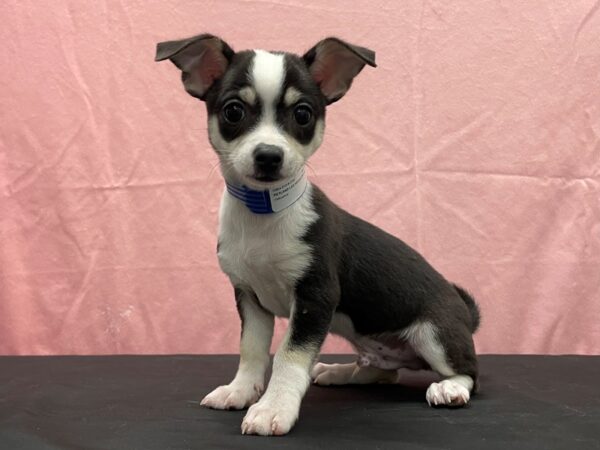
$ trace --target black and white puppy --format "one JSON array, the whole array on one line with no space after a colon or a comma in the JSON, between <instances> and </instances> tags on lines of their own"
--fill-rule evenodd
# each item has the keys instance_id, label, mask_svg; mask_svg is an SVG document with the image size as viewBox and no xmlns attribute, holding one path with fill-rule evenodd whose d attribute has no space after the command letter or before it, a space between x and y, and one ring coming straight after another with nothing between
<instances>
[{"instance_id":1,"label":"black and white puppy","mask_svg":"<svg viewBox=\"0 0 600 450\"><path fill-rule=\"evenodd\" d=\"M332 38L324 39L303 55L257 50L235 52L220 38L206 34L183 40L159 43L155 60L170 59L182 72L183 85L189 94L207 103L209 139L218 156L227 187L221 200L218 253L219 263L232 282L242 325L239 368L232 382L209 393L201 403L215 409L249 409L242 423L242 434L285 435L297 420L301 401L312 379L320 385L355 383L406 383L417 370L437 375L425 394L430 405L466 405L477 380L478 370L472 335L479 325L479 313L475 301L464 290L444 279L420 254L395 237L337 207L304 174L304 164L322 143L326 106L340 99L366 64L375 67L375 52ZM353 344L358 353L357 363L341 365L314 364L328 332L342 336ZM275 316L290 318L287 333L274 357L272 377L262 398Z\"/></svg>"}]
</instances>

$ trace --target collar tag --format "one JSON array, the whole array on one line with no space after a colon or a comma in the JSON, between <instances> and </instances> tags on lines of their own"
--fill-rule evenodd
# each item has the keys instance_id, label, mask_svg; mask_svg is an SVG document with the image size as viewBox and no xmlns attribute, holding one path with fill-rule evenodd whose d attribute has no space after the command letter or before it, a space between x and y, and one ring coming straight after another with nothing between
<instances>
[{"instance_id":1,"label":"collar tag","mask_svg":"<svg viewBox=\"0 0 600 450\"><path fill-rule=\"evenodd\" d=\"M305 192L308 182L303 167L293 179L282 185L275 188L261 191L254 190L243 185L234 185L226 182L227 191L234 197L243 202L253 213L260 214L267 214L279 212L295 203Z\"/></svg>"}]
</instances>

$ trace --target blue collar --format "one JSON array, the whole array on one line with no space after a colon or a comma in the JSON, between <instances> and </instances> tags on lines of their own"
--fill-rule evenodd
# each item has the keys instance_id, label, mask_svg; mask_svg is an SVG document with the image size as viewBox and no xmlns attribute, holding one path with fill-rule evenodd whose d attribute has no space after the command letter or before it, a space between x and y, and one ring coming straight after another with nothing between
<instances>
[{"instance_id":1,"label":"blue collar","mask_svg":"<svg viewBox=\"0 0 600 450\"><path fill-rule=\"evenodd\" d=\"M295 203L305 193L308 182L303 167L293 179L280 186L271 189L258 191L243 185L235 185L226 181L226 186L229 194L241 201L255 214L269 214L279 212Z\"/></svg>"}]
</instances>

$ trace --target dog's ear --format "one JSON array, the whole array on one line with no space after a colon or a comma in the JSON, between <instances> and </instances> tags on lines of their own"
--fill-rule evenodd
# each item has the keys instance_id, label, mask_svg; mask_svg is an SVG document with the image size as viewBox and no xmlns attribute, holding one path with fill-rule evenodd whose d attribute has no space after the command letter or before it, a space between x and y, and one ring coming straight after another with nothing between
<instances>
[{"instance_id":1,"label":"dog's ear","mask_svg":"<svg viewBox=\"0 0 600 450\"><path fill-rule=\"evenodd\" d=\"M208 34L203 34L186 39L174 41L161 42L157 46L155 61L161 61L169 58L182 72L182 81L187 92L194 97L204 100L206 93L216 79L220 78L225 72L234 53L230 46L218 37Z\"/></svg>"},{"instance_id":2,"label":"dog's ear","mask_svg":"<svg viewBox=\"0 0 600 450\"><path fill-rule=\"evenodd\" d=\"M313 78L320 88L329 104L339 100L351 86L353 79L363 68L367 64L375 68L375 52L369 49L353 45L334 37L330 37L321 41L304 54L303 58Z\"/></svg>"}]
</instances>

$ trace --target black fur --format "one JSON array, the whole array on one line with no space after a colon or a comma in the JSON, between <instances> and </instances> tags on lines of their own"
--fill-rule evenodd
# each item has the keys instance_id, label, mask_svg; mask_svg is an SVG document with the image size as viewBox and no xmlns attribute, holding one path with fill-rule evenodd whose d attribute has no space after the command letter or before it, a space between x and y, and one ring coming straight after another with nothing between
<instances>
[{"instance_id":1,"label":"black fur","mask_svg":"<svg viewBox=\"0 0 600 450\"><path fill-rule=\"evenodd\" d=\"M278 107L278 121L282 126L284 130L302 144L306 145L311 142L314 136L315 126L318 120L325 117L325 111L326 101L320 90L313 80L304 62L300 57L290 54L285 54L286 75L283 90L284 94L289 87L293 87L303 94L301 98L297 103L306 103L311 107L313 114L313 119L308 126L299 126L294 119L293 114L294 104L287 108L282 101Z\"/></svg>"},{"instance_id":2,"label":"black fur","mask_svg":"<svg viewBox=\"0 0 600 450\"><path fill-rule=\"evenodd\" d=\"M318 299L322 313L328 317L331 309L348 315L352 321L356 332L363 335L374 335L402 330L417 320L429 320L436 326L439 340L446 352L450 364L456 372L477 378L477 365L471 334L478 322L477 308L472 298L463 290L448 282L417 252L400 240L380 229L344 211L331 202L319 188L313 185L313 203L319 218L310 228L303 240L312 246L314 262L309 271L298 283L296 289L298 301L308 305L308 298ZM306 324L303 332L308 336L318 335L322 325L315 322Z\"/></svg>"},{"instance_id":3,"label":"black fur","mask_svg":"<svg viewBox=\"0 0 600 450\"><path fill-rule=\"evenodd\" d=\"M248 76L254 54L252 51L241 51L232 56L228 69L223 77L215 81L207 93L206 98L206 105L209 116L217 116L219 121L219 127L220 133L226 141L230 141L245 133L257 124L260 118L261 112L261 105L258 98L254 105L245 104L246 108L245 119L238 124L234 125L229 124L224 118L221 113L223 106L230 100L237 98L239 90L249 85Z\"/></svg>"},{"instance_id":4,"label":"black fur","mask_svg":"<svg viewBox=\"0 0 600 450\"><path fill-rule=\"evenodd\" d=\"M456 284L453 283L454 288L455 288L469 309L471 316L472 323L471 326L471 332L475 333L479 327L481 319L480 312L479 308L473 297L464 289Z\"/></svg>"}]
</instances>

